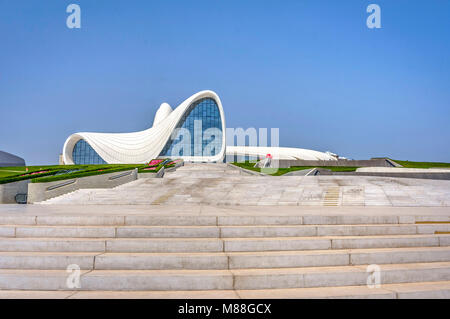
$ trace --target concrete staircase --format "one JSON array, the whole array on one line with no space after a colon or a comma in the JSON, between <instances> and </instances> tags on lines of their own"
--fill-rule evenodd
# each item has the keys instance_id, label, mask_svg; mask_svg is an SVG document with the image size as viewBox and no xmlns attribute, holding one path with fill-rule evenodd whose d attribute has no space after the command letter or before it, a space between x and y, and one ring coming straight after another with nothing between
<instances>
[{"instance_id":1,"label":"concrete staircase","mask_svg":"<svg viewBox=\"0 0 450 319\"><path fill-rule=\"evenodd\" d=\"M446 216L421 217L417 216L188 216L111 215L107 216L32 216L0 216L0 298L34 297L63 298L319 298L450 298L450 218ZM381 287L372 289L367 286L368 276L367 265L379 265ZM70 288L66 282L72 273L66 270L69 265L78 265L80 269L80 288Z\"/></svg>"}]
</instances>

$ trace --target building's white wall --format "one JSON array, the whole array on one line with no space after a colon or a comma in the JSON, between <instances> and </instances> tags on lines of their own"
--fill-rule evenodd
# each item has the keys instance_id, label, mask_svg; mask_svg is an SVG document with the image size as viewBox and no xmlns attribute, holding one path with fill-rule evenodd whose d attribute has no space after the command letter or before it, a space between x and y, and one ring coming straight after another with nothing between
<instances>
[{"instance_id":1,"label":"building's white wall","mask_svg":"<svg viewBox=\"0 0 450 319\"><path fill-rule=\"evenodd\" d=\"M176 109L171 112L167 106L163 107L161 113L155 117L154 126L144 131L129 133L88 133L84 132L72 134L66 141L63 150L63 155L65 164L73 164L72 152L75 145L80 139L84 139L106 162L111 164L132 163L144 163L158 156L173 132L180 119L192 103L203 98L211 98L215 100L219 109L222 121L222 127L225 128L225 118L222 105L219 97L215 92L207 90L195 94L179 105ZM181 157L186 160L191 161L207 161L211 162L222 161L225 153L226 140L224 128L222 136L222 148L219 154L215 156L205 157Z\"/></svg>"},{"instance_id":2,"label":"building's white wall","mask_svg":"<svg viewBox=\"0 0 450 319\"><path fill-rule=\"evenodd\" d=\"M274 159L279 160L337 160L337 156L333 156L331 153L327 153L311 150L296 148L272 147L243 146L242 146L226 146L226 156L233 156L235 155L240 156L248 156L260 158L265 158L267 154L271 154Z\"/></svg>"},{"instance_id":3,"label":"building's white wall","mask_svg":"<svg viewBox=\"0 0 450 319\"><path fill-rule=\"evenodd\" d=\"M155 116L153 124L153 127L157 126L160 123L170 115L173 110L169 104L167 103L162 103L156 113Z\"/></svg>"},{"instance_id":4,"label":"building's white wall","mask_svg":"<svg viewBox=\"0 0 450 319\"><path fill-rule=\"evenodd\" d=\"M310 150L295 148L267 147L226 146L226 127L224 111L220 98L215 92L207 90L195 94L186 100L173 110L167 103L163 103L158 110L155 116L154 122L152 127L144 131L129 133L88 133L84 132L72 134L66 141L63 150L63 158L65 164L74 164L72 156L73 149L75 145L80 139L84 139L106 162L111 164L134 163L145 163L152 159L157 158L164 147L182 116L188 111L190 105L203 98L211 98L215 100L218 106L222 122L222 148L219 154L215 156L203 157L196 156L182 157L185 161L196 162L218 162L222 161L225 155L230 155L264 157L268 154L272 155L274 159L287 160L335 160L338 158L331 154Z\"/></svg>"}]
</instances>

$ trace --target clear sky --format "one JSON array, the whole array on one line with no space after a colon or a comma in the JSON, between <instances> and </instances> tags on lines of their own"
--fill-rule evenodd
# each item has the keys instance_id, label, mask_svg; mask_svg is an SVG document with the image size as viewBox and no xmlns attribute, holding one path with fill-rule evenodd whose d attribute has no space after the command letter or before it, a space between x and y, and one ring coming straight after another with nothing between
<instances>
[{"instance_id":1,"label":"clear sky","mask_svg":"<svg viewBox=\"0 0 450 319\"><path fill-rule=\"evenodd\" d=\"M128 132L146 129L151 126L154 114L163 101L175 106L197 91L210 88L218 93L223 103L228 127L280 127L280 146L299 147L332 152L351 158L366 159L375 156L389 156L396 159L450 162L450 1L363 0L280 0L276 1L242 0L127 1L123 0L48 0L44 1L0 0L0 149L24 157L28 164L56 164L65 140L70 134L80 131L109 132ZM381 29L370 29L366 27L367 5L375 3L381 7ZM81 29L68 29L66 8L71 2L81 6Z\"/></svg>"}]
</instances>

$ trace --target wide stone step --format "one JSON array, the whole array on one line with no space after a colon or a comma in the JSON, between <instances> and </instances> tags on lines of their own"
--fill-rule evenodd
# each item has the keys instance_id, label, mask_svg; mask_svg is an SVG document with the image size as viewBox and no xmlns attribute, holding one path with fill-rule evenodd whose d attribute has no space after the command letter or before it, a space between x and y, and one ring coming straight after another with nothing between
<instances>
[{"instance_id":1,"label":"wide stone step","mask_svg":"<svg viewBox=\"0 0 450 319\"><path fill-rule=\"evenodd\" d=\"M0 268L7 269L65 269L72 264L77 264L81 269L148 270L185 269L240 269L263 268L289 268L356 265L367 264L391 264L429 262L450 262L450 247L427 247L425 248L400 248L336 250L254 252L180 253L100 253L46 252L0 252Z\"/></svg>"},{"instance_id":2,"label":"wide stone step","mask_svg":"<svg viewBox=\"0 0 450 319\"><path fill-rule=\"evenodd\" d=\"M202 216L182 215L178 216L136 215L106 215L102 216L82 215L40 215L36 216L30 215L0 215L0 225L44 225L53 226L57 225L64 226L153 226L223 226L268 225L349 225L372 224L412 224L416 223L427 224L435 222L440 223L450 223L449 216L396 216L392 215L382 216L377 215L373 216L357 215L329 216L314 215L294 216L264 216L258 215L250 216L246 215L224 216Z\"/></svg>"},{"instance_id":3,"label":"wide stone step","mask_svg":"<svg viewBox=\"0 0 450 319\"><path fill-rule=\"evenodd\" d=\"M370 225L302 225L296 226L292 225L276 226L220 226L220 236L224 238L245 237L293 237L316 236L364 236L387 235L403 235L426 234L433 234L437 232L443 232L450 231L450 224L409 225L405 224L391 225L393 224L381 224L377 225L374 224Z\"/></svg>"},{"instance_id":4,"label":"wide stone step","mask_svg":"<svg viewBox=\"0 0 450 319\"><path fill-rule=\"evenodd\" d=\"M97 256L95 260L95 269L140 269L144 270L149 269L240 269L263 268L285 268L356 265L361 264L382 264L450 261L450 247L428 248L371 249L353 250L291 251L285 252L279 252L209 253L150 254L146 253L135 254L113 253L107 253Z\"/></svg>"},{"instance_id":5,"label":"wide stone step","mask_svg":"<svg viewBox=\"0 0 450 319\"><path fill-rule=\"evenodd\" d=\"M5 237L0 239L0 251L35 252L161 252L171 253L178 252L223 252L256 251L280 251L303 250L348 249L379 248L424 247L450 246L450 235L386 235L384 236L344 236L322 237L282 237L260 238L40 238L13 238Z\"/></svg>"},{"instance_id":6,"label":"wide stone step","mask_svg":"<svg viewBox=\"0 0 450 319\"><path fill-rule=\"evenodd\" d=\"M383 224L378 225L302 225L296 226L292 225L278 226L220 226L220 236L224 238L243 237L293 237L316 236L362 236L385 235L402 235L425 234L433 234L438 231L450 230L450 225L443 224L421 225L413 225L401 224L397 225Z\"/></svg>"},{"instance_id":7,"label":"wide stone step","mask_svg":"<svg viewBox=\"0 0 450 319\"><path fill-rule=\"evenodd\" d=\"M450 261L450 247L430 247L426 248L404 248L374 249L334 250L271 252L226 253L229 257L229 269L235 269L258 268L275 268L308 267L373 264L417 263L420 262L445 262Z\"/></svg>"},{"instance_id":8,"label":"wide stone step","mask_svg":"<svg viewBox=\"0 0 450 319\"><path fill-rule=\"evenodd\" d=\"M76 215L66 216L56 215L42 216L30 216L4 215L0 217L0 225L9 225L13 224L22 225L66 225L89 226L137 225L146 226L194 226L251 225L290 225L313 224L385 224L414 223L415 218L409 218L394 216L159 216L137 215L117 216L113 215L99 216L92 216Z\"/></svg>"},{"instance_id":9,"label":"wide stone step","mask_svg":"<svg viewBox=\"0 0 450 319\"><path fill-rule=\"evenodd\" d=\"M258 238L229 238L223 239L224 243L224 251L278 251L301 250L345 249L383 248L420 247L450 246L450 235L381 235L379 236L340 236L308 237L280 237Z\"/></svg>"},{"instance_id":10,"label":"wide stone step","mask_svg":"<svg viewBox=\"0 0 450 319\"><path fill-rule=\"evenodd\" d=\"M213 226L122 226L117 227L101 226L35 226L9 225L7 226L0 226L0 236L3 237L58 237L89 238L140 237L159 238L157 237L168 238L172 237L181 238L196 238L200 237L207 238L218 238L220 233L219 227Z\"/></svg>"},{"instance_id":11,"label":"wide stone step","mask_svg":"<svg viewBox=\"0 0 450 319\"><path fill-rule=\"evenodd\" d=\"M248 290L237 290L236 292L239 297L245 299L339 299L450 299L450 281L439 281L437 282L403 283L401 284L384 284L379 288L370 288L366 286L323 287L317 288L302 288L280 289ZM87 297L93 292L79 292L75 298L82 298L83 295ZM103 295L99 292L98 296ZM109 294L103 294L105 297ZM135 292L130 293L135 295Z\"/></svg>"},{"instance_id":12,"label":"wide stone step","mask_svg":"<svg viewBox=\"0 0 450 319\"><path fill-rule=\"evenodd\" d=\"M317 250L334 249L384 248L421 247L450 246L450 235L388 235L386 236L355 236L351 237L347 236L329 237L284 237L254 238L222 238L218 239L208 238L194 238L190 239L180 238L160 239L162 238L119 238L106 240L106 252L214 252L267 251Z\"/></svg>"},{"instance_id":13,"label":"wide stone step","mask_svg":"<svg viewBox=\"0 0 450 319\"><path fill-rule=\"evenodd\" d=\"M375 289L364 286L355 286L333 287L277 289L247 290L210 290L188 291L79 291L74 293L70 291L38 291L0 290L0 299L106 299L313 299L420 299L450 299L450 281L438 281L436 282L406 283L398 284L384 284L379 288Z\"/></svg>"},{"instance_id":14,"label":"wide stone step","mask_svg":"<svg viewBox=\"0 0 450 319\"><path fill-rule=\"evenodd\" d=\"M80 284L81 288L73 288L67 285L70 274L62 270L28 270L0 269L0 289L9 290L46 290L129 291L144 291L151 290L155 291L192 290L238 290L271 289L355 286L366 286L369 274L366 265L359 266L319 267L272 269L225 270L105 270L81 271ZM382 285L387 284L442 281L450 281L450 263L445 261L440 263L423 263L380 265L380 279Z\"/></svg>"},{"instance_id":15,"label":"wide stone step","mask_svg":"<svg viewBox=\"0 0 450 319\"><path fill-rule=\"evenodd\" d=\"M116 226L62 226L20 225L6 225L0 226L0 237L58 237L97 238L214 238L257 237L292 237L325 236L361 236L384 235L404 235L446 233L450 232L450 224L400 224L396 225L388 224L370 225L284 225L280 226L268 225L236 226Z\"/></svg>"},{"instance_id":16,"label":"wide stone step","mask_svg":"<svg viewBox=\"0 0 450 319\"><path fill-rule=\"evenodd\" d=\"M331 238L332 244L332 249L353 249L376 248L391 248L414 247L450 246L450 235L386 235L382 236L347 236L333 237Z\"/></svg>"},{"instance_id":17,"label":"wide stone step","mask_svg":"<svg viewBox=\"0 0 450 319\"><path fill-rule=\"evenodd\" d=\"M223 252L223 240L216 238L130 238L42 238L38 237L36 238L0 238L0 251L19 252L169 252Z\"/></svg>"},{"instance_id":18,"label":"wide stone step","mask_svg":"<svg viewBox=\"0 0 450 319\"><path fill-rule=\"evenodd\" d=\"M94 265L94 257L101 253L73 252L0 252L0 269L67 269L68 266L74 264L83 269L93 269Z\"/></svg>"},{"instance_id":19,"label":"wide stone step","mask_svg":"<svg viewBox=\"0 0 450 319\"><path fill-rule=\"evenodd\" d=\"M3 252L105 252L105 238L91 238L87 239L83 238L0 238L0 251Z\"/></svg>"},{"instance_id":20,"label":"wide stone step","mask_svg":"<svg viewBox=\"0 0 450 319\"><path fill-rule=\"evenodd\" d=\"M260 269L236 270L231 270L234 276L234 285L235 289L267 289L321 287L345 286L360 285L367 285L369 274L367 265L359 266L323 267L271 269L262 270ZM403 264L380 265L380 284L405 283L450 280L450 263L445 262L441 263L425 263Z\"/></svg>"}]
</instances>

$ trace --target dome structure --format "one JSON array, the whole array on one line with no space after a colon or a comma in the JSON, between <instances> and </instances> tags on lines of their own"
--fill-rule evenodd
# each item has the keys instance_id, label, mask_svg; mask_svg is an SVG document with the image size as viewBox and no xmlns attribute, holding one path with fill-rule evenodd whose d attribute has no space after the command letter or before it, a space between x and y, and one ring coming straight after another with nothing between
<instances>
[{"instance_id":1,"label":"dome structure","mask_svg":"<svg viewBox=\"0 0 450 319\"><path fill-rule=\"evenodd\" d=\"M21 166L25 166L25 162L22 158L12 154L2 151L0 151L0 167L12 167L16 166L17 167Z\"/></svg>"}]
</instances>

